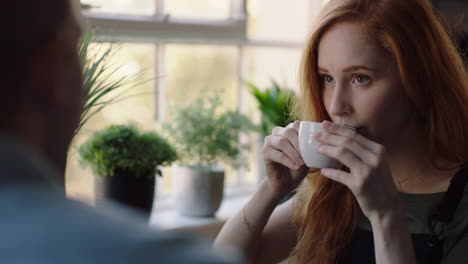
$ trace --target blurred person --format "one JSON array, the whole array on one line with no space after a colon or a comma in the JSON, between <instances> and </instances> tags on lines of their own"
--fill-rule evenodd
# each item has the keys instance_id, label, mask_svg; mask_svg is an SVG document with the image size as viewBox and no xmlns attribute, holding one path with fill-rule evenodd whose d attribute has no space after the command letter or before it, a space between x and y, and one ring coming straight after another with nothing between
<instances>
[{"instance_id":1,"label":"blurred person","mask_svg":"<svg viewBox=\"0 0 468 264\"><path fill-rule=\"evenodd\" d=\"M82 97L81 69L77 48L81 32L80 25L79 1L63 0L17 0L3 2L0 18L3 36L0 46L3 51L1 67L2 85L0 120L0 231L0 263L26 263L166 263L238 263L237 257L231 253L215 254L208 245L181 235L169 234L151 230L137 217L118 209L96 210L78 202L66 199L64 188L64 175L68 147L74 131L77 127L81 109Z\"/></svg>"},{"instance_id":2,"label":"blurred person","mask_svg":"<svg viewBox=\"0 0 468 264\"><path fill-rule=\"evenodd\" d=\"M301 264L312 263L324 264L339 263L397 263L401 264L428 263L468 264L468 163L468 77L459 54L427 0L330 0L321 11L304 50L301 72L301 120L322 122L325 132L314 134L314 138L322 144L316 150L343 163L342 169L308 169L301 158L298 139L299 122L275 128L265 140L263 152L267 176L249 202L231 219L226 223L215 241L215 248L230 246L240 249L251 263L277 263L287 258L293 263ZM292 199L277 207L280 200L297 188L298 192ZM355 132L342 126L355 127Z\"/></svg>"}]
</instances>

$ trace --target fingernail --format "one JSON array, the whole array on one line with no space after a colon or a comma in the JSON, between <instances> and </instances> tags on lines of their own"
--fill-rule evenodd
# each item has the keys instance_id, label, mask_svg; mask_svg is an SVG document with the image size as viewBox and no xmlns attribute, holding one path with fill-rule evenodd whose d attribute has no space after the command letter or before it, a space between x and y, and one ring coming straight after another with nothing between
<instances>
[{"instance_id":1,"label":"fingernail","mask_svg":"<svg viewBox=\"0 0 468 264\"><path fill-rule=\"evenodd\" d=\"M314 135L315 138L319 138L323 135L322 134L321 132L318 132L314 133Z\"/></svg>"}]
</instances>

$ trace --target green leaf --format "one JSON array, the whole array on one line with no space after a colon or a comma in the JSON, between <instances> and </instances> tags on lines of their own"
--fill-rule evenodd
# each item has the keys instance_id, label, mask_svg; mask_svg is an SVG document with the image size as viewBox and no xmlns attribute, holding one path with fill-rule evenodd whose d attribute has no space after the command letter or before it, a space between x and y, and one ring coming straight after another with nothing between
<instances>
[{"instance_id":1,"label":"green leaf","mask_svg":"<svg viewBox=\"0 0 468 264\"><path fill-rule=\"evenodd\" d=\"M271 86L262 92L260 89L250 82L245 82L250 92L257 101L258 107L262 114L261 119L261 127L263 136L269 135L275 126L281 126L283 127L294 121L297 117L294 116L293 109L296 96L292 90L282 89L276 81L271 80Z\"/></svg>"},{"instance_id":2,"label":"green leaf","mask_svg":"<svg viewBox=\"0 0 468 264\"><path fill-rule=\"evenodd\" d=\"M115 94L115 92L136 86L135 80L139 79L142 73L129 76L121 76L117 77L116 74L123 65L114 65L110 60L115 53L119 50L118 45L112 44L101 52L101 49L96 48L92 49L91 46L95 35L94 31L87 28L84 33L79 44L79 54L82 66L83 80L83 94L82 111L78 127L75 131L73 137L74 138L88 120L108 105L116 101L122 93ZM94 44L99 48L103 44Z\"/></svg>"},{"instance_id":3,"label":"green leaf","mask_svg":"<svg viewBox=\"0 0 468 264\"><path fill-rule=\"evenodd\" d=\"M253 130L255 127L248 118L236 111L220 111L222 102L218 95L199 98L188 104L177 107L171 107L171 111L172 116L171 121L163 124L161 129L180 154L180 158L179 162L184 166L199 167L206 167L222 163L236 168L247 165L245 158L241 154L242 150L248 147L244 145L239 145L239 138L240 134Z\"/></svg>"},{"instance_id":4,"label":"green leaf","mask_svg":"<svg viewBox=\"0 0 468 264\"><path fill-rule=\"evenodd\" d=\"M151 177L162 174L156 166L161 165L167 166L176 160L178 156L173 146L169 144L167 140L163 138L154 132L148 132L142 133L134 125L113 125L94 133L88 140L79 147L80 164L84 167L91 167L94 173L99 176L112 175L118 169L126 171L133 174L138 177Z\"/></svg>"}]
</instances>

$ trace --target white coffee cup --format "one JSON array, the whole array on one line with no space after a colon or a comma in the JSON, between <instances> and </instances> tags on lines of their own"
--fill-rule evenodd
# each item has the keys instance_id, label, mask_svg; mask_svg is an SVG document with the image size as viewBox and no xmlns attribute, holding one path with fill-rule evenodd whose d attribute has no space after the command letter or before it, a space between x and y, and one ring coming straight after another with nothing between
<instances>
[{"instance_id":1,"label":"white coffee cup","mask_svg":"<svg viewBox=\"0 0 468 264\"><path fill-rule=\"evenodd\" d=\"M329 168L338 169L343 166L340 162L330 157L320 153L316 149L320 143L314 138L314 134L320 132L325 132L322 123L318 122L301 121L299 131L299 145L302 158L307 166L313 168Z\"/></svg>"}]
</instances>

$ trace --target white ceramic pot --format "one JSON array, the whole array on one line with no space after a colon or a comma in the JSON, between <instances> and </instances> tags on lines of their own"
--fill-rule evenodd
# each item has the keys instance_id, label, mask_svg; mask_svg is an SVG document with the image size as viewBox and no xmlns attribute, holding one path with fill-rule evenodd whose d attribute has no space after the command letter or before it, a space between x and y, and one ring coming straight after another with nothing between
<instances>
[{"instance_id":1,"label":"white ceramic pot","mask_svg":"<svg viewBox=\"0 0 468 264\"><path fill-rule=\"evenodd\" d=\"M175 206L179 214L186 216L199 217L213 217L220 206L223 198L225 173L223 168L218 167L214 167L207 169L197 169L186 167L182 167L174 165L173 168L173 187L175 198Z\"/></svg>"}]
</instances>

